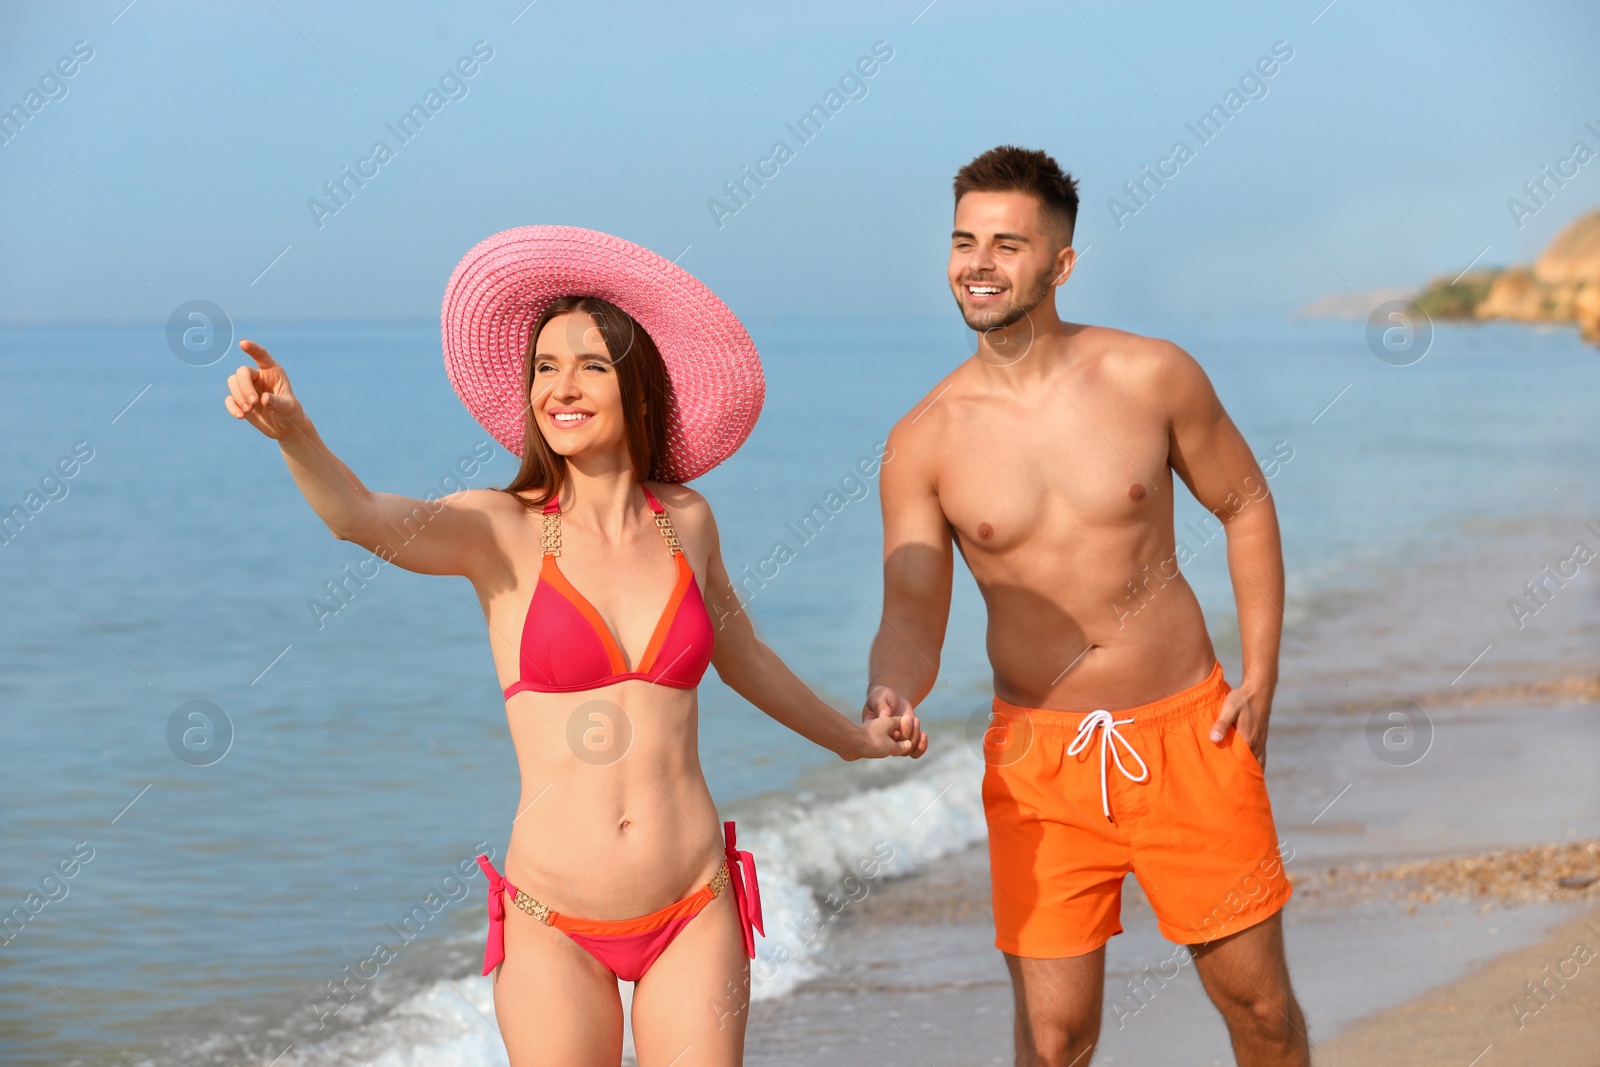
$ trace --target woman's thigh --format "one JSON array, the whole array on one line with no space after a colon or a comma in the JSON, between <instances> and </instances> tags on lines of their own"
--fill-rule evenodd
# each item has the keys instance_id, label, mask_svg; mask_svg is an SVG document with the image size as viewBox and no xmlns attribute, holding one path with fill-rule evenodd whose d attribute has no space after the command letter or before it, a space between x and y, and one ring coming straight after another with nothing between
<instances>
[{"instance_id":1,"label":"woman's thigh","mask_svg":"<svg viewBox=\"0 0 1600 1067\"><path fill-rule=\"evenodd\" d=\"M640 1067L726 1067L742 1063L749 997L749 969L732 890L724 891L690 922L636 985L632 1005L635 1050Z\"/></svg>"},{"instance_id":2,"label":"woman's thigh","mask_svg":"<svg viewBox=\"0 0 1600 1067\"><path fill-rule=\"evenodd\" d=\"M494 973L493 996L496 1015L511 1067L617 1067L622 1057L623 1017L616 977L566 935L509 907L506 922L506 957Z\"/></svg>"}]
</instances>

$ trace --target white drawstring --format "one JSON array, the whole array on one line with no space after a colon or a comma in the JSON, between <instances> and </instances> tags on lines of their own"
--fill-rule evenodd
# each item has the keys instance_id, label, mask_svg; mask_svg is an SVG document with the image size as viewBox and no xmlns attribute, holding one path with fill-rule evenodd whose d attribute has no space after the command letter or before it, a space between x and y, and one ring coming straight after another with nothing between
<instances>
[{"instance_id":1,"label":"white drawstring","mask_svg":"<svg viewBox=\"0 0 1600 1067\"><path fill-rule=\"evenodd\" d=\"M1133 723L1133 718L1116 720L1109 711L1101 709L1089 713L1081 722L1076 735L1066 751L1067 756L1076 756L1085 749L1098 729L1102 731L1100 735L1100 772L1103 809L1107 819L1111 820L1108 795L1106 758L1108 748L1120 772L1131 782L1144 782L1149 776L1148 767L1129 741L1117 730L1118 725ZM1124 765L1121 753L1116 749L1119 742L1139 765L1140 773L1136 776Z\"/></svg>"}]
</instances>

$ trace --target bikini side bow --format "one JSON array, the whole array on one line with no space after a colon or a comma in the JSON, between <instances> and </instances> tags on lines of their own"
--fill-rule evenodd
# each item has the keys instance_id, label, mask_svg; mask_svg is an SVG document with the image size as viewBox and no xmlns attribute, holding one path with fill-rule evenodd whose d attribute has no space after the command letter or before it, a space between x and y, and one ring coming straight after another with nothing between
<instances>
[{"instance_id":1,"label":"bikini side bow","mask_svg":"<svg viewBox=\"0 0 1600 1067\"><path fill-rule=\"evenodd\" d=\"M748 958L755 959L754 932L765 936L755 862L751 852L737 849L735 823L728 821L724 823L725 839L725 854L729 865L730 881L740 917L740 926Z\"/></svg>"}]
</instances>

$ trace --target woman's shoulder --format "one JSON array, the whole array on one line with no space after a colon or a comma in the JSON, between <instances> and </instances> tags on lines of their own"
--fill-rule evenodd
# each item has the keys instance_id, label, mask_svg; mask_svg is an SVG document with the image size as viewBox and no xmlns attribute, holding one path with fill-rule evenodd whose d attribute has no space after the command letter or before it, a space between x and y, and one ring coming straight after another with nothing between
<instances>
[{"instance_id":1,"label":"woman's shoulder","mask_svg":"<svg viewBox=\"0 0 1600 1067\"><path fill-rule=\"evenodd\" d=\"M499 489L478 489L474 488L458 492L440 499L458 513L480 516L490 530L504 530L507 523L517 527L526 522L530 514L537 515L537 509L528 502L535 494L530 491L514 493Z\"/></svg>"},{"instance_id":2,"label":"woman's shoulder","mask_svg":"<svg viewBox=\"0 0 1600 1067\"><path fill-rule=\"evenodd\" d=\"M709 503L702 494L686 486L675 483L652 482L644 483L668 511L675 525L681 530L689 532L711 528L715 522Z\"/></svg>"},{"instance_id":3,"label":"woman's shoulder","mask_svg":"<svg viewBox=\"0 0 1600 1067\"><path fill-rule=\"evenodd\" d=\"M460 507L489 514L513 514L527 509L528 505L524 500L532 493L516 494L500 489L479 489L475 488L457 492L443 499L448 500Z\"/></svg>"}]
</instances>

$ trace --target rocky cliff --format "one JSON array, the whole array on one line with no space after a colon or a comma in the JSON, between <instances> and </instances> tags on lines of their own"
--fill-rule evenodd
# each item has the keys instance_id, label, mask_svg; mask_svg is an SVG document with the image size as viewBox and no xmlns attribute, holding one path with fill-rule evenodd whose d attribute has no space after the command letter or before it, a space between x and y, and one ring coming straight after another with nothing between
<instances>
[{"instance_id":1,"label":"rocky cliff","mask_svg":"<svg viewBox=\"0 0 1600 1067\"><path fill-rule=\"evenodd\" d=\"M1586 341L1600 346L1600 210L1580 217L1563 229L1532 265L1470 271L1456 279L1435 279L1415 300L1420 307L1435 319L1503 319L1525 322L1575 323Z\"/></svg>"}]
</instances>

